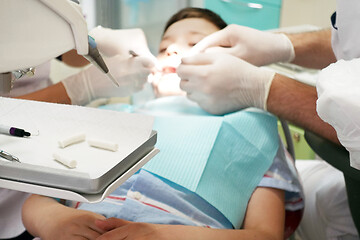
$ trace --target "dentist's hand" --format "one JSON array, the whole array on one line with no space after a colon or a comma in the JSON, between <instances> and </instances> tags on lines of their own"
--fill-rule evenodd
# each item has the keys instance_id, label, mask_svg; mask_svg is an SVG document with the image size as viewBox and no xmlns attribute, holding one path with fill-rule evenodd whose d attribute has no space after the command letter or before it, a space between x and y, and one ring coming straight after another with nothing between
<instances>
[{"instance_id":1,"label":"dentist's hand","mask_svg":"<svg viewBox=\"0 0 360 240\"><path fill-rule=\"evenodd\" d=\"M106 56L109 57L116 55L129 55L129 50L133 50L135 52L140 56L147 57L155 63L157 58L150 52L145 35L142 29L138 28L130 29L114 29L106 28L99 26L90 31L88 34L94 38L98 48L101 53Z\"/></svg>"},{"instance_id":2,"label":"dentist's hand","mask_svg":"<svg viewBox=\"0 0 360 240\"><path fill-rule=\"evenodd\" d=\"M270 87L275 73L252 65L238 58L228 54L203 53L187 58L183 58L182 63L178 68L177 72L181 79L180 87L187 92L188 98L198 103L206 111L213 114L222 114L236 111L246 107L256 107L262 109L266 109L266 103Z\"/></svg>"},{"instance_id":3,"label":"dentist's hand","mask_svg":"<svg viewBox=\"0 0 360 240\"><path fill-rule=\"evenodd\" d=\"M290 62L295 58L295 54L293 46L291 42L286 35L276 33L266 32L243 26L232 24L223 29L208 36L203 39L193 47L192 51L193 53L206 52L227 53L240 58L248 62L257 66L262 66L277 62Z\"/></svg>"},{"instance_id":4,"label":"dentist's hand","mask_svg":"<svg viewBox=\"0 0 360 240\"><path fill-rule=\"evenodd\" d=\"M73 75L62 81L63 84L70 99L72 104L77 105L85 105L97 98L122 97L130 96L134 92L141 90L147 81L147 78L154 66L152 61L145 57L133 57L117 55L109 58L104 58L105 63L106 63L111 74L116 79L120 86L118 87L101 71L96 66L92 65L86 69L77 74Z\"/></svg>"}]
</instances>

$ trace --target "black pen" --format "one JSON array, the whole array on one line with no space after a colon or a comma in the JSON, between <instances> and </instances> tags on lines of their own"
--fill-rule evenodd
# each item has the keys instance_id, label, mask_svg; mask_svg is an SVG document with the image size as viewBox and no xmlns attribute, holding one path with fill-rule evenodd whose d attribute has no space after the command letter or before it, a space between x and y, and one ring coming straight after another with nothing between
<instances>
[{"instance_id":1,"label":"black pen","mask_svg":"<svg viewBox=\"0 0 360 240\"><path fill-rule=\"evenodd\" d=\"M14 127L3 125L0 124L0 133L6 134L19 137L27 137L31 135L31 134L23 129L22 129L15 127Z\"/></svg>"}]
</instances>

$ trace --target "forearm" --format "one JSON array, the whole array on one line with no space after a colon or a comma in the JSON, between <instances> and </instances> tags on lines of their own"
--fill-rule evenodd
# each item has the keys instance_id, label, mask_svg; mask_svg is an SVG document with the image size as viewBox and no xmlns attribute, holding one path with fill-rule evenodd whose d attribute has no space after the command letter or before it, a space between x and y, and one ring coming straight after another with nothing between
<instances>
[{"instance_id":1,"label":"forearm","mask_svg":"<svg viewBox=\"0 0 360 240\"><path fill-rule=\"evenodd\" d=\"M17 97L17 98L31 100L47 102L58 103L67 104L71 104L71 101L66 91L62 82L53 85L35 92Z\"/></svg>"},{"instance_id":2,"label":"forearm","mask_svg":"<svg viewBox=\"0 0 360 240\"><path fill-rule=\"evenodd\" d=\"M82 56L77 54L76 50L70 50L70 51L63 54L62 57L62 62L63 62L68 65L74 67L82 67L90 63Z\"/></svg>"},{"instance_id":3,"label":"forearm","mask_svg":"<svg viewBox=\"0 0 360 240\"><path fill-rule=\"evenodd\" d=\"M277 239L269 233L258 231L260 230L242 229L238 229L234 230L228 229L213 229L202 227L187 226L175 225L167 225L166 227L172 228L177 230L170 230L171 235L169 234L166 239L185 239L208 240L219 240L217 239L236 240L243 239L250 240L280 240L282 239Z\"/></svg>"},{"instance_id":4,"label":"forearm","mask_svg":"<svg viewBox=\"0 0 360 240\"><path fill-rule=\"evenodd\" d=\"M58 202L51 198L38 195L31 195L25 202L22 209L22 217L23 223L28 232L34 236L41 236L42 231L48 228L49 220L46 219L49 217L54 217L52 211L60 206L62 206Z\"/></svg>"},{"instance_id":5,"label":"forearm","mask_svg":"<svg viewBox=\"0 0 360 240\"><path fill-rule=\"evenodd\" d=\"M336 61L336 59L332 49L331 42L331 29L327 29L313 32L309 32L296 34L287 34L294 47L295 53L295 58L292 63L305 67L317 69L321 69Z\"/></svg>"},{"instance_id":6,"label":"forearm","mask_svg":"<svg viewBox=\"0 0 360 240\"><path fill-rule=\"evenodd\" d=\"M332 126L320 119L316 111L316 107L317 93L315 87L309 86L292 79L276 74L272 83L267 101L267 110L279 117L285 119L294 124L318 134L323 137L335 143L340 144L335 131Z\"/></svg>"}]
</instances>

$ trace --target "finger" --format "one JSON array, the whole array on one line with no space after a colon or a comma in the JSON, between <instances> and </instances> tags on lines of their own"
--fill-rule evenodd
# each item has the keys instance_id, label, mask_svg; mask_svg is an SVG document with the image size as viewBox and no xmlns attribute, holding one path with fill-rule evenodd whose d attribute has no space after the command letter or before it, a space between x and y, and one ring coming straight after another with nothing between
<instances>
[{"instance_id":1,"label":"finger","mask_svg":"<svg viewBox=\"0 0 360 240\"><path fill-rule=\"evenodd\" d=\"M88 227L95 233L98 234L102 234L106 231L105 230L101 228L96 225L96 221L99 220L101 221L103 219L98 219L90 223Z\"/></svg>"},{"instance_id":2,"label":"finger","mask_svg":"<svg viewBox=\"0 0 360 240\"><path fill-rule=\"evenodd\" d=\"M140 56L143 56L149 58L156 66L156 64L158 61L156 57L157 56L155 56L149 51L148 51L142 55L141 53Z\"/></svg>"},{"instance_id":3,"label":"finger","mask_svg":"<svg viewBox=\"0 0 360 240\"><path fill-rule=\"evenodd\" d=\"M226 37L223 37L223 30L220 30L204 38L195 45L189 52L195 54L205 51L206 48L218 46L230 47L230 43Z\"/></svg>"},{"instance_id":4,"label":"finger","mask_svg":"<svg viewBox=\"0 0 360 240\"><path fill-rule=\"evenodd\" d=\"M210 47L205 50L205 53L213 54L217 53L221 53L226 54L234 55L234 48L230 47L232 48L226 47Z\"/></svg>"},{"instance_id":5,"label":"finger","mask_svg":"<svg viewBox=\"0 0 360 240\"><path fill-rule=\"evenodd\" d=\"M189 86L188 88L189 81L186 79L182 79L180 82L180 89L181 89L187 93L187 95L191 94L190 90L189 92Z\"/></svg>"},{"instance_id":6,"label":"finger","mask_svg":"<svg viewBox=\"0 0 360 240\"><path fill-rule=\"evenodd\" d=\"M187 95L189 99L192 99L191 96L193 93L193 92L198 90L193 82L194 81L182 80L180 83L180 89L186 92Z\"/></svg>"},{"instance_id":7,"label":"finger","mask_svg":"<svg viewBox=\"0 0 360 240\"><path fill-rule=\"evenodd\" d=\"M101 233L98 232L89 228L85 228L87 229L82 229L80 234L75 235L81 239L95 239L101 235L105 231L101 231Z\"/></svg>"},{"instance_id":8,"label":"finger","mask_svg":"<svg viewBox=\"0 0 360 240\"><path fill-rule=\"evenodd\" d=\"M207 75L205 73L208 71L209 65L180 65L177 70L177 73L180 78L185 80L185 79L191 82L192 81L194 81L195 79L199 79L203 78L201 76Z\"/></svg>"},{"instance_id":9,"label":"finger","mask_svg":"<svg viewBox=\"0 0 360 240\"><path fill-rule=\"evenodd\" d=\"M72 238L70 239L77 240L87 240L89 239L83 236L72 236ZM37 239L36 237L35 239Z\"/></svg>"},{"instance_id":10,"label":"finger","mask_svg":"<svg viewBox=\"0 0 360 240\"><path fill-rule=\"evenodd\" d=\"M130 222L122 219L114 218L107 218L109 219L101 220L96 220L95 222L96 226L103 230L108 231L109 231L116 228L123 226L129 223Z\"/></svg>"},{"instance_id":11,"label":"finger","mask_svg":"<svg viewBox=\"0 0 360 240\"><path fill-rule=\"evenodd\" d=\"M217 57L217 55L216 54L206 53L202 53L189 57L185 57L181 59L181 64L190 65L204 65L209 64L215 61Z\"/></svg>"},{"instance_id":12,"label":"finger","mask_svg":"<svg viewBox=\"0 0 360 240\"><path fill-rule=\"evenodd\" d=\"M147 57L137 56L139 57L131 57L130 60L131 61L135 64L145 68L153 69L151 68L155 67L155 62L151 59Z\"/></svg>"},{"instance_id":13,"label":"finger","mask_svg":"<svg viewBox=\"0 0 360 240\"><path fill-rule=\"evenodd\" d=\"M127 233L120 228L116 229L115 229L106 233L105 233L97 238L95 239L98 240L121 240L128 239L128 237Z\"/></svg>"}]
</instances>

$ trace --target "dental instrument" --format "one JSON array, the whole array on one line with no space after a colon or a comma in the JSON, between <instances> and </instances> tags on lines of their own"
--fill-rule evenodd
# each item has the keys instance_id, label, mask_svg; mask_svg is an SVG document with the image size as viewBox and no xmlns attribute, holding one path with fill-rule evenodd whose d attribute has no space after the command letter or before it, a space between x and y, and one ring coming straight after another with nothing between
<instances>
[{"instance_id":1,"label":"dental instrument","mask_svg":"<svg viewBox=\"0 0 360 240\"><path fill-rule=\"evenodd\" d=\"M21 163L20 162L19 158L13 155L2 150L0 150L0 157L13 162L17 162Z\"/></svg>"},{"instance_id":2,"label":"dental instrument","mask_svg":"<svg viewBox=\"0 0 360 240\"><path fill-rule=\"evenodd\" d=\"M99 52L97 48L95 40L90 36L88 36L89 42L89 51L88 55L83 56L90 62L96 66L103 72L107 75L110 80L118 87L120 86L119 84L111 74Z\"/></svg>"},{"instance_id":3,"label":"dental instrument","mask_svg":"<svg viewBox=\"0 0 360 240\"><path fill-rule=\"evenodd\" d=\"M129 54L133 57L135 57L139 56L137 53L132 50L129 50Z\"/></svg>"}]
</instances>

